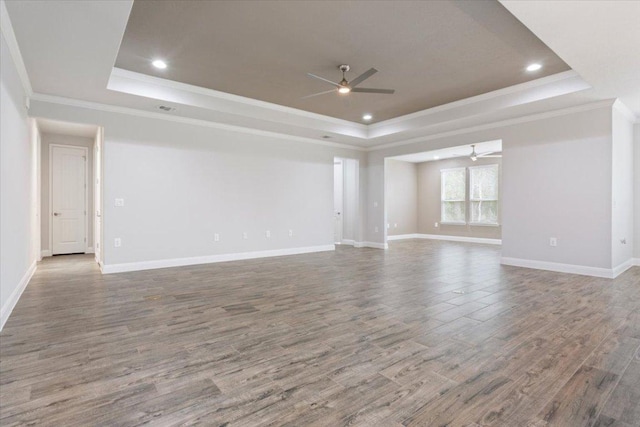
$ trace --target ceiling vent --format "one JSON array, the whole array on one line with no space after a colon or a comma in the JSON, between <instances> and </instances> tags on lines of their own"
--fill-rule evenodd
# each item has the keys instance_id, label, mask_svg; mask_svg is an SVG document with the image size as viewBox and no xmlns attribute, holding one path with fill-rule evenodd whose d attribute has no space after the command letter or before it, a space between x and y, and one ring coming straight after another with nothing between
<instances>
[{"instance_id":1,"label":"ceiling vent","mask_svg":"<svg viewBox=\"0 0 640 427\"><path fill-rule=\"evenodd\" d=\"M176 108L168 106L162 105L158 106L158 110L159 109L166 112L172 112L176 110Z\"/></svg>"},{"instance_id":2,"label":"ceiling vent","mask_svg":"<svg viewBox=\"0 0 640 427\"><path fill-rule=\"evenodd\" d=\"M323 135L322 138L325 139L329 139L332 137L328 135Z\"/></svg>"}]
</instances>

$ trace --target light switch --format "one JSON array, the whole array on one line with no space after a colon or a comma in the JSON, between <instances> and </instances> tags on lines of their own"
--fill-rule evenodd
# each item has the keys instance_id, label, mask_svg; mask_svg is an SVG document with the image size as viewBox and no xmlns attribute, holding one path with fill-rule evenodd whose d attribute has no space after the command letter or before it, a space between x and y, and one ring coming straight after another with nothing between
<instances>
[{"instance_id":1,"label":"light switch","mask_svg":"<svg viewBox=\"0 0 640 427\"><path fill-rule=\"evenodd\" d=\"M124 199L120 198L116 198L115 201L115 206L118 207L123 207L124 205Z\"/></svg>"}]
</instances>

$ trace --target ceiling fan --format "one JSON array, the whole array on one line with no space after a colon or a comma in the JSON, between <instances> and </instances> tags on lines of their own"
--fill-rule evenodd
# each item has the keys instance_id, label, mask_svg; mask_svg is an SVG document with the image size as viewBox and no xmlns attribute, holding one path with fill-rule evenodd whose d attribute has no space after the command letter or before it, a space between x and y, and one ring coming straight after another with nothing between
<instances>
[{"instance_id":1,"label":"ceiling fan","mask_svg":"<svg viewBox=\"0 0 640 427\"><path fill-rule=\"evenodd\" d=\"M350 65L343 64L338 67L342 74L342 79L339 84L332 81L308 72L308 76L325 82L330 84L335 87L330 90L309 95L302 98L304 99L334 92L345 95L352 92L359 93L393 94L396 90L390 89L358 88L358 85L373 75L378 71L374 68L372 68L350 81L346 79L345 73L350 71Z\"/></svg>"},{"instance_id":2,"label":"ceiling fan","mask_svg":"<svg viewBox=\"0 0 640 427\"><path fill-rule=\"evenodd\" d=\"M501 158L503 154L493 154L497 152L490 152L479 154L476 153L475 148L475 144L471 145L472 150L471 154L469 156L470 159L475 162L479 158Z\"/></svg>"}]
</instances>

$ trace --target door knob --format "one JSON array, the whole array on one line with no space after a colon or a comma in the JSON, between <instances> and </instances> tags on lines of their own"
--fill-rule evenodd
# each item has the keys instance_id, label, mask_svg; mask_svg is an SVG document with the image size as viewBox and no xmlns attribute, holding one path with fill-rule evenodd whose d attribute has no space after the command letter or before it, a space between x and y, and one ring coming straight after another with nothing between
<instances>
[{"instance_id":1,"label":"door knob","mask_svg":"<svg viewBox=\"0 0 640 427\"><path fill-rule=\"evenodd\" d=\"M60 213L56 212L54 212L53 215L56 216L62 215Z\"/></svg>"}]
</instances>

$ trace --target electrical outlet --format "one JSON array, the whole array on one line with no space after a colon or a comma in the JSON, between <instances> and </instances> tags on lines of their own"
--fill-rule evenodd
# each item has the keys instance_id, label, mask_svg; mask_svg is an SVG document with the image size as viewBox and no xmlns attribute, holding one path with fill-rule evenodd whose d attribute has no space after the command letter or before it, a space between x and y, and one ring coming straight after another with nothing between
<instances>
[{"instance_id":1,"label":"electrical outlet","mask_svg":"<svg viewBox=\"0 0 640 427\"><path fill-rule=\"evenodd\" d=\"M118 207L123 207L124 205L124 199L120 198L116 198L115 201L115 206Z\"/></svg>"},{"instance_id":2,"label":"electrical outlet","mask_svg":"<svg viewBox=\"0 0 640 427\"><path fill-rule=\"evenodd\" d=\"M291 228L289 231L289 237L293 237L293 231Z\"/></svg>"},{"instance_id":3,"label":"electrical outlet","mask_svg":"<svg viewBox=\"0 0 640 427\"><path fill-rule=\"evenodd\" d=\"M272 237L271 236L271 233L268 229L265 233L265 237L268 238Z\"/></svg>"},{"instance_id":4,"label":"electrical outlet","mask_svg":"<svg viewBox=\"0 0 640 427\"><path fill-rule=\"evenodd\" d=\"M378 206L378 202L374 202L373 205L374 208L377 208Z\"/></svg>"},{"instance_id":5,"label":"electrical outlet","mask_svg":"<svg viewBox=\"0 0 640 427\"><path fill-rule=\"evenodd\" d=\"M394 223L394 228L397 228L398 226L398 224L396 223Z\"/></svg>"},{"instance_id":6,"label":"electrical outlet","mask_svg":"<svg viewBox=\"0 0 640 427\"><path fill-rule=\"evenodd\" d=\"M549 241L549 245L552 247L556 247L557 245L557 238L553 237L551 237Z\"/></svg>"},{"instance_id":7,"label":"electrical outlet","mask_svg":"<svg viewBox=\"0 0 640 427\"><path fill-rule=\"evenodd\" d=\"M379 228L377 226L374 228L374 232L377 233L379 232Z\"/></svg>"},{"instance_id":8,"label":"electrical outlet","mask_svg":"<svg viewBox=\"0 0 640 427\"><path fill-rule=\"evenodd\" d=\"M248 239L248 234L247 232L243 232L243 239Z\"/></svg>"},{"instance_id":9,"label":"electrical outlet","mask_svg":"<svg viewBox=\"0 0 640 427\"><path fill-rule=\"evenodd\" d=\"M121 247L122 241L121 243L121 238L115 238L114 241L114 247Z\"/></svg>"},{"instance_id":10,"label":"electrical outlet","mask_svg":"<svg viewBox=\"0 0 640 427\"><path fill-rule=\"evenodd\" d=\"M438 228L439 227L439 223L437 222L435 222L435 228Z\"/></svg>"},{"instance_id":11,"label":"electrical outlet","mask_svg":"<svg viewBox=\"0 0 640 427\"><path fill-rule=\"evenodd\" d=\"M390 225L391 224L387 223L387 229L390 229Z\"/></svg>"},{"instance_id":12,"label":"electrical outlet","mask_svg":"<svg viewBox=\"0 0 640 427\"><path fill-rule=\"evenodd\" d=\"M214 241L217 242L218 242L220 238L219 239L219 235L220 234L216 233L214 235Z\"/></svg>"}]
</instances>

